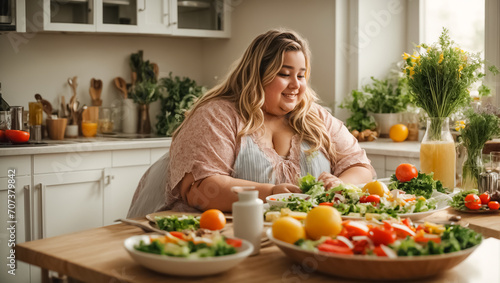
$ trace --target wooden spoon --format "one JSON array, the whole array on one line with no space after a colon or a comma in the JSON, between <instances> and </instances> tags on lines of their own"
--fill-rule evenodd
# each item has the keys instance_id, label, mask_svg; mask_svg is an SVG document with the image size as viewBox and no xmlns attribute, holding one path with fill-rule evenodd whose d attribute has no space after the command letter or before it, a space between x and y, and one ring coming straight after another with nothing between
<instances>
[{"instance_id":1,"label":"wooden spoon","mask_svg":"<svg viewBox=\"0 0 500 283\"><path fill-rule=\"evenodd\" d=\"M159 66L155 63L150 64L152 65L154 74L155 74L155 78L158 79L159 75Z\"/></svg>"},{"instance_id":2,"label":"wooden spoon","mask_svg":"<svg viewBox=\"0 0 500 283\"><path fill-rule=\"evenodd\" d=\"M44 100L40 94L35 94L35 99L42 104L43 110L47 115L49 119L52 115L52 110L53 110L52 106L50 102L46 100Z\"/></svg>"},{"instance_id":3,"label":"wooden spoon","mask_svg":"<svg viewBox=\"0 0 500 283\"><path fill-rule=\"evenodd\" d=\"M116 87L123 95L124 99L127 99L128 95L127 89L126 82L123 78L119 77L117 77L114 79L114 83Z\"/></svg>"}]
</instances>

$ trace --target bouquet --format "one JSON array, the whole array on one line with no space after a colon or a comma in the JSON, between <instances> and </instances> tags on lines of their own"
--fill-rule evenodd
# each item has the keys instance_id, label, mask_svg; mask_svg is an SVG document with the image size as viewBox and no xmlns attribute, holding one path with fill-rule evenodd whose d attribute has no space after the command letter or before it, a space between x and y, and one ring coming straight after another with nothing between
<instances>
[{"instance_id":1,"label":"bouquet","mask_svg":"<svg viewBox=\"0 0 500 283\"><path fill-rule=\"evenodd\" d=\"M483 71L484 63L477 54L467 52L454 45L454 42L450 40L447 29L443 29L442 33L437 44L430 45L424 44L417 46L418 50L411 55L404 53L403 56L405 63L403 69L407 77L410 91L410 95L416 106L420 107L426 112L429 117L435 117L444 118L448 117L459 109L467 105L471 102L470 92L469 88L475 82L483 78L485 74ZM435 134L439 139L441 130L441 124L432 125L431 134ZM479 90L484 93L489 93L488 87L482 86ZM492 66L489 68L492 73L497 74L499 70Z\"/></svg>"},{"instance_id":2,"label":"bouquet","mask_svg":"<svg viewBox=\"0 0 500 283\"><path fill-rule=\"evenodd\" d=\"M500 118L496 115L484 109L479 109L476 111L472 109L467 109L465 113L466 120L457 122L456 129L461 134L459 138L467 150L467 154L462 167L463 170L462 175L463 182L462 187L469 187L477 189L477 180L482 170L482 150L486 142L496 136L500 135Z\"/></svg>"}]
</instances>

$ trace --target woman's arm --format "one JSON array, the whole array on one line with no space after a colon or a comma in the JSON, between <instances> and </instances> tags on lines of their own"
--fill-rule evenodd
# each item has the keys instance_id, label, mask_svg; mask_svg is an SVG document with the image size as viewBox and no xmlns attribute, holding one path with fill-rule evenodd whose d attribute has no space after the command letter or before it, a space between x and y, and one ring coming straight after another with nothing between
<instances>
[{"instance_id":1,"label":"woman's arm","mask_svg":"<svg viewBox=\"0 0 500 283\"><path fill-rule=\"evenodd\" d=\"M331 189L329 188L335 187L342 183L358 184L369 183L372 179L372 172L368 169L362 166L353 166L341 173L338 177L328 172L324 172L319 175L318 180L323 182L326 189Z\"/></svg>"},{"instance_id":2,"label":"woman's arm","mask_svg":"<svg viewBox=\"0 0 500 283\"><path fill-rule=\"evenodd\" d=\"M229 176L218 175L214 175L198 181L194 182L194 178L192 174L188 173L184 177L180 184L182 198L191 206L201 210L205 210L215 208L220 210L229 212L232 211L232 203L238 200L237 194L231 191L231 187L236 186L254 186L259 193L259 197L263 200L268 196L273 194L294 192L295 193L300 193L301 191L298 186L291 184L281 184L277 185L260 183L239 179L233 178Z\"/></svg>"}]
</instances>

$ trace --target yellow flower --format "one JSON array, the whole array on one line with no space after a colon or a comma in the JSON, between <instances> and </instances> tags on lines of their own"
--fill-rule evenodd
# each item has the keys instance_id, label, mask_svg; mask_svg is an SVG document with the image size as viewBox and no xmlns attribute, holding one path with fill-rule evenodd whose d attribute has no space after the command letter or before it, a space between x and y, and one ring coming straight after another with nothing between
<instances>
[{"instance_id":1,"label":"yellow flower","mask_svg":"<svg viewBox=\"0 0 500 283\"><path fill-rule=\"evenodd\" d=\"M439 64L443 61L444 57L443 53L441 53L439 57L439 59L438 64Z\"/></svg>"},{"instance_id":2,"label":"yellow flower","mask_svg":"<svg viewBox=\"0 0 500 283\"><path fill-rule=\"evenodd\" d=\"M404 54L402 56L404 60L408 59L410 56L408 53L404 52Z\"/></svg>"},{"instance_id":3,"label":"yellow flower","mask_svg":"<svg viewBox=\"0 0 500 283\"><path fill-rule=\"evenodd\" d=\"M460 121L456 121L455 124L455 129L457 132L460 131L460 130L465 128L465 121L463 120L458 120Z\"/></svg>"}]
</instances>

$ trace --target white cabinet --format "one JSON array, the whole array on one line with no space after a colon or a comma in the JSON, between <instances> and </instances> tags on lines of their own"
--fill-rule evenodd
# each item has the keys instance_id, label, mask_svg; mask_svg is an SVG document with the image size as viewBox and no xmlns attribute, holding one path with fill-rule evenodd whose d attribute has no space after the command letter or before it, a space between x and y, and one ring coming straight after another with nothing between
<instances>
[{"instance_id":1,"label":"white cabinet","mask_svg":"<svg viewBox=\"0 0 500 283\"><path fill-rule=\"evenodd\" d=\"M203 37L230 37L230 18L231 10L230 1L220 0L203 0L191 1L169 0L42 0L40 1L28 1L26 11L26 19L32 21L28 26L30 32L50 31L116 33L149 34Z\"/></svg>"},{"instance_id":2,"label":"white cabinet","mask_svg":"<svg viewBox=\"0 0 500 283\"><path fill-rule=\"evenodd\" d=\"M0 214L0 251L0 282L11 282L15 283L36 282L41 282L40 269L15 259L15 252L11 254L11 249L15 249L14 243L21 243L30 240L31 225L29 208L31 201L30 193L31 191L31 156L12 156L0 158L0 206L3 210ZM11 266L11 259L16 264L14 273L15 275L10 274Z\"/></svg>"}]
</instances>

